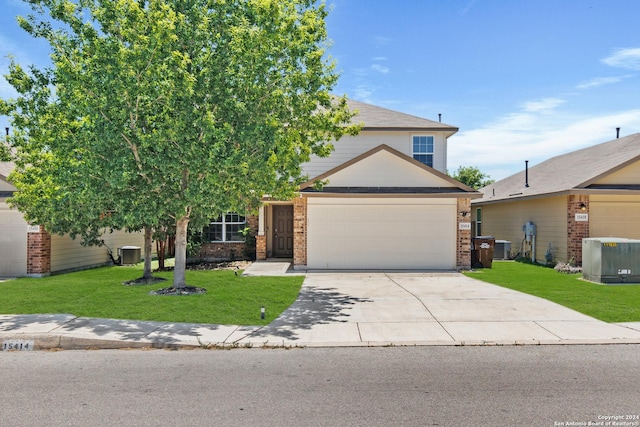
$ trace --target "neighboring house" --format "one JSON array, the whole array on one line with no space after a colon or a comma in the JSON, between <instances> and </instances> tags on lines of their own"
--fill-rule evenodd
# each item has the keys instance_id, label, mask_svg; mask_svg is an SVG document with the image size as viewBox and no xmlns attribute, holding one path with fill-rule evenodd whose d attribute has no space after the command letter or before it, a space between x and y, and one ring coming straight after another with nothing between
<instances>
[{"instance_id":1,"label":"neighboring house","mask_svg":"<svg viewBox=\"0 0 640 427\"><path fill-rule=\"evenodd\" d=\"M489 235L501 240L510 241L512 257L519 253L540 262L573 262L579 266L582 261L582 239L589 237L616 237L640 239L640 134L635 134L554 157L481 189L483 197L472 202L472 218L474 222L474 236ZM525 238L524 224L531 222L535 225L535 238Z\"/></svg>"},{"instance_id":2,"label":"neighboring house","mask_svg":"<svg viewBox=\"0 0 640 427\"><path fill-rule=\"evenodd\" d=\"M352 121L363 126L359 136L342 138L334 143L335 151L327 158L314 158L303 166L303 172L312 179L301 186L299 196L292 200L265 200L259 212L256 245L256 259L291 258L295 268L322 269L433 269L446 270L470 268L470 200L479 197L480 193L447 176L447 138L459 130L452 126L350 100L349 109L359 112ZM320 191L313 188L316 180L326 183Z\"/></svg>"},{"instance_id":3,"label":"neighboring house","mask_svg":"<svg viewBox=\"0 0 640 427\"><path fill-rule=\"evenodd\" d=\"M29 225L24 219L22 214L8 205L7 198L11 197L16 188L8 182L7 178L14 165L10 163L0 163L0 277L32 276L37 277L59 272L74 270L107 264L111 261L106 247L86 247L81 245L79 239L74 240L67 236L53 235L47 233L40 225ZM113 256L117 258L117 248L124 246L143 246L143 235L138 233L114 232L105 234L104 238L105 242L114 252Z\"/></svg>"}]
</instances>

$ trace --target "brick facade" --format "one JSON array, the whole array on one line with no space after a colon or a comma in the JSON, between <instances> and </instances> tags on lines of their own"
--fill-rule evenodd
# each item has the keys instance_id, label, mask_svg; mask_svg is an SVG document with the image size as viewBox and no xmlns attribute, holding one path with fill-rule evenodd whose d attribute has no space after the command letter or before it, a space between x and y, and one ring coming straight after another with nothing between
<instances>
[{"instance_id":1,"label":"brick facade","mask_svg":"<svg viewBox=\"0 0 640 427\"><path fill-rule=\"evenodd\" d=\"M260 235L256 236L256 259L259 260L266 260L267 258L267 239L266 235Z\"/></svg>"},{"instance_id":2,"label":"brick facade","mask_svg":"<svg viewBox=\"0 0 640 427\"><path fill-rule=\"evenodd\" d=\"M206 242L202 244L199 253L199 257L206 260L219 261L224 261L246 259L252 259L257 258L257 253L259 237L267 238L264 236L257 236L258 224L258 215L248 215L246 218L247 226L250 230L251 236L246 242ZM265 241L265 253L266 251L266 239Z\"/></svg>"},{"instance_id":3,"label":"brick facade","mask_svg":"<svg viewBox=\"0 0 640 427\"><path fill-rule=\"evenodd\" d=\"M294 238L294 266L303 266L307 265L307 198L302 197L298 197L294 199L293 226Z\"/></svg>"},{"instance_id":4,"label":"brick facade","mask_svg":"<svg viewBox=\"0 0 640 427\"><path fill-rule=\"evenodd\" d=\"M589 195L569 195L567 198L567 253L569 260L573 259L573 263L578 266L582 266L582 239L589 237L589 221L576 221L576 214L589 214Z\"/></svg>"},{"instance_id":5,"label":"brick facade","mask_svg":"<svg viewBox=\"0 0 640 427\"><path fill-rule=\"evenodd\" d=\"M51 271L51 235L43 229L45 227L39 226L39 232L27 232L27 275L39 277L49 275Z\"/></svg>"},{"instance_id":6,"label":"brick facade","mask_svg":"<svg viewBox=\"0 0 640 427\"><path fill-rule=\"evenodd\" d=\"M456 265L459 270L464 269L470 269L471 265L471 229L461 229L460 223L470 223L471 219L471 198L457 198L457 222L456 226L457 230L456 246L457 248ZM463 216L462 212L467 214Z\"/></svg>"}]
</instances>

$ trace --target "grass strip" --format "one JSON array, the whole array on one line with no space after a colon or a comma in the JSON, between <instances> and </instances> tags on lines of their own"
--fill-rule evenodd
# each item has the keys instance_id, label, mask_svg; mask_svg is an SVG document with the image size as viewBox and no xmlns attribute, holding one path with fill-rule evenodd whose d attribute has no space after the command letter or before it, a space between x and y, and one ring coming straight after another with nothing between
<instances>
[{"instance_id":1,"label":"grass strip","mask_svg":"<svg viewBox=\"0 0 640 427\"><path fill-rule=\"evenodd\" d=\"M120 319L238 325L265 325L272 321L295 301L303 281L302 276L274 277L246 277L236 276L233 271L186 271L187 285L208 289L206 294L185 296L167 296L149 295L149 291L171 286L173 272L157 272L154 276L166 278L166 282L140 286L124 286L123 282L141 277L142 269L138 266L127 267L106 267L40 278L22 278L0 282L0 314L71 314L75 316ZM265 320L261 319L260 309L265 306Z\"/></svg>"},{"instance_id":2,"label":"grass strip","mask_svg":"<svg viewBox=\"0 0 640 427\"><path fill-rule=\"evenodd\" d=\"M640 321L640 285L604 285L582 280L582 274L561 274L550 268L517 262L505 261L494 261L491 269L484 269L465 273L466 276L539 297L552 301L587 315L608 322L635 322Z\"/></svg>"}]
</instances>

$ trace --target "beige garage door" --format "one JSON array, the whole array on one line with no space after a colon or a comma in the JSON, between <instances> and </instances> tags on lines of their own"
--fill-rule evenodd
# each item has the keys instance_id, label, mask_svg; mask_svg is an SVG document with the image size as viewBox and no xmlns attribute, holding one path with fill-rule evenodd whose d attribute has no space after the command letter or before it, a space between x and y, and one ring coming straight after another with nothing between
<instances>
[{"instance_id":1,"label":"beige garage door","mask_svg":"<svg viewBox=\"0 0 640 427\"><path fill-rule=\"evenodd\" d=\"M27 253L27 225L22 216L22 214L15 210L10 210L6 202L0 201L0 277L12 277L26 275Z\"/></svg>"},{"instance_id":2,"label":"beige garage door","mask_svg":"<svg viewBox=\"0 0 640 427\"><path fill-rule=\"evenodd\" d=\"M308 217L307 264L309 268L332 269L454 269L456 265L456 201L445 199L423 199L365 198L361 199L333 198L308 198Z\"/></svg>"}]
</instances>

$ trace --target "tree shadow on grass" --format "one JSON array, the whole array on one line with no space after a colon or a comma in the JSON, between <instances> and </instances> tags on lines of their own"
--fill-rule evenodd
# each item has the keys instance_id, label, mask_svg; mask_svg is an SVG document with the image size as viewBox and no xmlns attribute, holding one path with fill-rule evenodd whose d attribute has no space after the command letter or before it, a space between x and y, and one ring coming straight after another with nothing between
<instances>
[{"instance_id":1,"label":"tree shadow on grass","mask_svg":"<svg viewBox=\"0 0 640 427\"><path fill-rule=\"evenodd\" d=\"M297 340L295 329L310 330L314 325L334 323L339 322L346 323L351 315L349 311L358 303L374 302L370 299L350 296L339 292L334 288L330 288L310 286L303 286L296 301L270 324L256 331L249 336L253 337L276 336L284 339Z\"/></svg>"}]
</instances>

